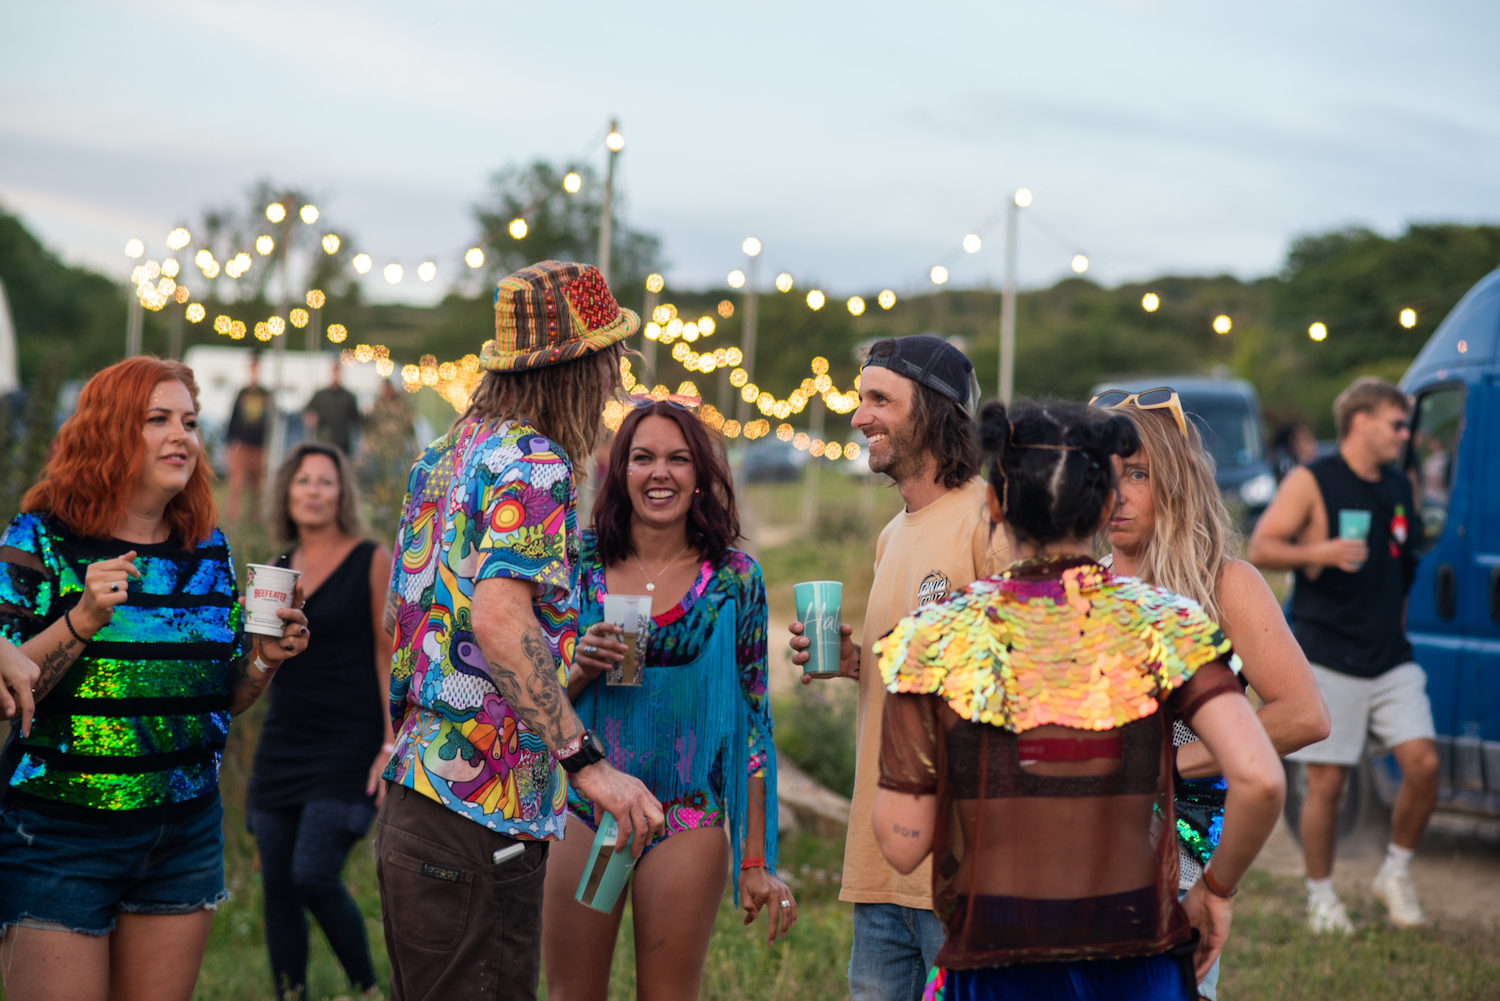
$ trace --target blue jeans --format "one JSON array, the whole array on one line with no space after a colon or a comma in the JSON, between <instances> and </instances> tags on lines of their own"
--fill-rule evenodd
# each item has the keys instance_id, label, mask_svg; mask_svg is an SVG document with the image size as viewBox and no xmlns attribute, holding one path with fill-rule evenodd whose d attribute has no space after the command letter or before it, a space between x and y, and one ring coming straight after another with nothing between
<instances>
[{"instance_id":1,"label":"blue jeans","mask_svg":"<svg viewBox=\"0 0 1500 1001\"><path fill-rule=\"evenodd\" d=\"M260 853L266 940L277 998L304 991L308 958L308 931L303 908L312 912L350 981L361 991L375 985L375 976L362 914L340 877L350 850L365 835L376 812L370 803L312 799L300 807L287 810L250 810L248 820Z\"/></svg>"},{"instance_id":2,"label":"blue jeans","mask_svg":"<svg viewBox=\"0 0 1500 1001\"><path fill-rule=\"evenodd\" d=\"M970 970L950 970L940 997L942 1001L1116 1001L1185 1001L1190 994L1185 972L1177 958L1167 955L1134 958L1030 963Z\"/></svg>"},{"instance_id":3,"label":"blue jeans","mask_svg":"<svg viewBox=\"0 0 1500 1001\"><path fill-rule=\"evenodd\" d=\"M895 904L855 903L853 923L854 939L848 972L851 1001L920 1001L928 975L946 938L946 930L931 910L911 908Z\"/></svg>"},{"instance_id":4,"label":"blue jeans","mask_svg":"<svg viewBox=\"0 0 1500 1001\"><path fill-rule=\"evenodd\" d=\"M230 897L224 887L222 806L216 794L210 806L177 822L128 829L64 819L14 806L0 806L0 933L13 924L55 926L77 933L103 937L114 929L118 914L185 914L216 907Z\"/></svg>"}]
</instances>

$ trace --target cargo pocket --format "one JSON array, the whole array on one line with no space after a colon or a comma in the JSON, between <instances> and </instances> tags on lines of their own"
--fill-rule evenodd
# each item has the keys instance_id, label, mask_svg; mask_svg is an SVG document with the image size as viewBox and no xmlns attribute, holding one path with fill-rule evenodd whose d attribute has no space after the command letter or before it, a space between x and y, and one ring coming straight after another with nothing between
<instances>
[{"instance_id":1,"label":"cargo pocket","mask_svg":"<svg viewBox=\"0 0 1500 1001\"><path fill-rule=\"evenodd\" d=\"M434 950L450 950L458 945L464 933L473 890L474 872L449 865L425 861L391 848L382 859L384 881L391 908L391 921L394 937L407 944Z\"/></svg>"}]
</instances>

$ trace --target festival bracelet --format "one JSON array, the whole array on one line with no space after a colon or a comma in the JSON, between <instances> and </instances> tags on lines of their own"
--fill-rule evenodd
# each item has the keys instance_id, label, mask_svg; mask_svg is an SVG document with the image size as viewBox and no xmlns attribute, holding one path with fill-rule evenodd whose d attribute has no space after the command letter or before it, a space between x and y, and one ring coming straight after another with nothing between
<instances>
[{"instance_id":1,"label":"festival bracelet","mask_svg":"<svg viewBox=\"0 0 1500 1001\"><path fill-rule=\"evenodd\" d=\"M76 630L71 622L70 615L71 608L64 613L64 619L67 629L80 644L86 644L88 641L83 638Z\"/></svg>"},{"instance_id":2,"label":"festival bracelet","mask_svg":"<svg viewBox=\"0 0 1500 1001\"><path fill-rule=\"evenodd\" d=\"M1203 867L1202 880L1209 892L1222 899L1229 899L1235 896L1240 888L1236 886L1226 891L1217 882L1211 874L1211 865Z\"/></svg>"},{"instance_id":3,"label":"festival bracelet","mask_svg":"<svg viewBox=\"0 0 1500 1001\"><path fill-rule=\"evenodd\" d=\"M763 857L750 857L742 860L740 871L743 872L755 868L769 869Z\"/></svg>"},{"instance_id":4,"label":"festival bracelet","mask_svg":"<svg viewBox=\"0 0 1500 1001\"><path fill-rule=\"evenodd\" d=\"M261 656L257 653L254 659L253 666L267 676L274 675L281 665L272 666L267 664L262 660Z\"/></svg>"}]
</instances>

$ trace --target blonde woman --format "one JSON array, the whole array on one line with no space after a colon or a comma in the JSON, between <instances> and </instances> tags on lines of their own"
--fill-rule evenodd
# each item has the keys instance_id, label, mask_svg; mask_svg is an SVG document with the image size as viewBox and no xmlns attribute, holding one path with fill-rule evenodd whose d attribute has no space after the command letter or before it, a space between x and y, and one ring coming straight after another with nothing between
<instances>
[{"instance_id":1,"label":"blonde woman","mask_svg":"<svg viewBox=\"0 0 1500 1001\"><path fill-rule=\"evenodd\" d=\"M1138 430L1141 446L1134 454L1114 460L1119 476L1119 502L1106 528L1114 573L1132 576L1197 601L1225 633L1241 659L1243 677L1264 702L1256 714L1279 755L1283 756L1328 735L1329 717L1307 661L1267 583L1253 565L1228 556L1232 525L1215 483L1213 463L1195 426L1185 418L1177 393L1165 388L1136 394L1115 390L1093 398L1092 405L1118 410L1130 418ZM1191 730L1179 723L1176 732L1176 799L1181 889L1193 885L1216 847L1222 827L1225 785L1218 762ZM1199 996L1215 1001L1218 963L1199 985Z\"/></svg>"}]
</instances>

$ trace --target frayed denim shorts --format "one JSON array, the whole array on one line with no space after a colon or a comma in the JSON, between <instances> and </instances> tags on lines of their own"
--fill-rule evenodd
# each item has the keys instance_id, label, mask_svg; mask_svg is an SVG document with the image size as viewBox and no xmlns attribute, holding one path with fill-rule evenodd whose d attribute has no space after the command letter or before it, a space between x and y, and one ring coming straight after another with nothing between
<instances>
[{"instance_id":1,"label":"frayed denim shorts","mask_svg":"<svg viewBox=\"0 0 1500 1001\"><path fill-rule=\"evenodd\" d=\"M0 935L13 924L101 936L112 931L120 913L163 915L184 914L215 908L230 897L224 886L222 803L216 795L209 807L173 823L123 830L106 825L62 819L11 805L0 805Z\"/></svg>"}]
</instances>

